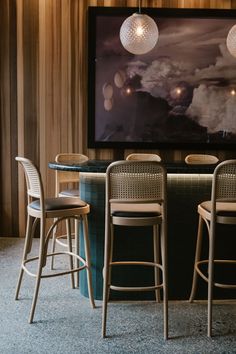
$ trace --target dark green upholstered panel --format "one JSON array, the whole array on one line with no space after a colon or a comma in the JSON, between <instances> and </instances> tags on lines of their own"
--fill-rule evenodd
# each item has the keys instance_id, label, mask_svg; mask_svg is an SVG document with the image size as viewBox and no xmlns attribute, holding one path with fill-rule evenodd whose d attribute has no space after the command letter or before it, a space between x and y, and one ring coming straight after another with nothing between
<instances>
[{"instance_id":1,"label":"dark green upholstered panel","mask_svg":"<svg viewBox=\"0 0 236 354\"><path fill-rule=\"evenodd\" d=\"M102 277L104 238L105 210L105 175L95 173L85 174L81 173L80 178L80 198L90 204L90 213L88 217L89 229L89 233L91 248L92 278L95 299L102 299L103 278ZM86 271L84 270L80 272L79 279L79 284L81 292L86 296L88 296L86 273ZM81 255L84 256L84 242L80 232L80 245Z\"/></svg>"},{"instance_id":2,"label":"dark green upholstered panel","mask_svg":"<svg viewBox=\"0 0 236 354\"><path fill-rule=\"evenodd\" d=\"M179 174L168 174L168 254L169 276L169 298L173 300L180 299L187 300L190 294L193 270L193 266L198 222L197 206L201 201L210 199L212 175L207 174ZM89 217L89 230L91 246L93 282L95 298L102 300L102 278L104 231L105 207L105 179L104 174L81 174L80 186L81 190L81 198L91 204L91 213ZM151 228L131 228L117 227L115 231L115 248L114 257L121 259L138 259L149 260L153 258ZM113 273L115 285L149 285L153 280L153 272L151 268L131 267L128 270L126 265L125 273L121 267L115 267ZM223 257L232 257L235 249L235 239L232 227L226 231L220 225L219 230L220 236L216 251L223 253ZM154 292L111 292L111 299L138 299L143 300L154 299ZM235 297L235 293L217 288L214 292L216 298ZM87 289L86 274L83 270L80 276L80 291L87 297ZM201 279L199 283L198 298L207 298L207 286ZM221 278L226 276L224 268L222 271L217 273ZM81 239L81 250L83 255L83 243ZM204 242L207 250L207 236ZM227 232L227 243L224 236ZM233 274L231 273L231 281Z\"/></svg>"}]
</instances>

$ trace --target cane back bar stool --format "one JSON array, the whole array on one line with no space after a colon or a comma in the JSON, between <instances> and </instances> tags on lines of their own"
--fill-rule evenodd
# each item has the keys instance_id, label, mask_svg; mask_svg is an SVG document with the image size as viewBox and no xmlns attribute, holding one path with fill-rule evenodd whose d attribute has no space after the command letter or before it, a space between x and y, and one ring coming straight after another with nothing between
<instances>
[{"instance_id":1,"label":"cane back bar stool","mask_svg":"<svg viewBox=\"0 0 236 354\"><path fill-rule=\"evenodd\" d=\"M228 160L220 163L214 170L211 197L211 201L205 201L198 205L199 220L195 259L193 280L191 293L189 301L193 302L196 293L197 281L198 275L208 283L208 327L207 334L210 338L212 334L212 312L213 290L213 286L224 288L236 289L236 284L224 284L216 282L214 278L214 266L216 263L221 264L225 263L228 264L236 264L236 260L214 259L214 253L217 224L226 224L231 225L236 224L236 160ZM206 223L209 239L209 254L207 260L201 260L201 254L203 231L203 226L204 222ZM205 273L200 266L204 264L208 264L208 275L204 274Z\"/></svg>"},{"instance_id":2,"label":"cane back bar stool","mask_svg":"<svg viewBox=\"0 0 236 354\"><path fill-rule=\"evenodd\" d=\"M78 198L45 198L41 175L38 169L29 159L21 157L16 157L16 159L23 167L26 179L28 200L27 211L27 225L26 230L25 243L19 277L17 285L15 300L18 299L19 293L24 272L36 278L35 287L30 315L29 318L29 323L32 323L39 291L40 282L42 278L46 278L74 273L86 268L87 273L88 289L91 306L94 307L94 303L91 276L90 251L88 232L87 214L89 213L90 208L88 204ZM51 234L56 226L63 220L67 220L68 224L68 244L71 244L71 238L69 222L70 219L78 220L82 219L85 248L85 259L74 253L70 250L47 254L48 244ZM43 272L46 265L47 257L62 254L68 255L70 262L70 269L56 273L51 271L49 272ZM37 257L28 257L31 250L32 241L38 221L40 224L40 236L39 253ZM36 274L26 268L29 262L38 261ZM72 257L76 257L82 264L80 267L72 269ZM46 219L51 219L52 223L50 227L46 230Z\"/></svg>"},{"instance_id":3,"label":"cane back bar stool","mask_svg":"<svg viewBox=\"0 0 236 354\"><path fill-rule=\"evenodd\" d=\"M150 153L131 153L133 154L129 154L126 158L126 160L138 161L141 160L156 161L160 162L161 161L161 157L159 155Z\"/></svg>"},{"instance_id":4,"label":"cane back bar stool","mask_svg":"<svg viewBox=\"0 0 236 354\"><path fill-rule=\"evenodd\" d=\"M73 171L74 172L63 170L55 170L55 197L62 197L79 198L79 172ZM56 155L55 161L59 163L80 163L88 161L88 157L85 155L77 153L61 153ZM62 240L65 239L65 234L57 235L57 228L55 227L53 232L52 241L52 253L54 253L56 244L57 243L60 245L68 248L72 247ZM78 224L76 221L74 224L74 234L78 234ZM51 269L55 268L54 267L54 256L52 256L51 261ZM73 246L78 253L78 245L77 243ZM63 185L69 187L74 186L72 188L63 189ZM72 278L72 288L76 287ZM79 237L75 237L75 241L77 241Z\"/></svg>"},{"instance_id":5,"label":"cane back bar stool","mask_svg":"<svg viewBox=\"0 0 236 354\"><path fill-rule=\"evenodd\" d=\"M131 161L154 161L161 162L161 158L158 154L150 153L132 153L128 155L127 154L126 160ZM156 290L156 297L158 302L160 301L160 288ZM159 269L157 268L154 269L156 273L155 275L157 281L159 281ZM157 259L156 260L157 263L159 263L159 250L157 250L156 255ZM156 246L158 247L158 242Z\"/></svg>"},{"instance_id":6,"label":"cane back bar stool","mask_svg":"<svg viewBox=\"0 0 236 354\"><path fill-rule=\"evenodd\" d=\"M110 289L117 291L155 291L157 296L157 289L163 288L164 326L164 338L167 339L168 335L168 307L167 284L167 250L166 185L167 176L165 168L158 161L118 161L109 165L106 172L106 201L104 265L103 276L104 276L103 297L102 336L106 337L107 308L109 297ZM114 225L129 227L136 226L153 226L154 261L147 262L141 261L113 261L113 252ZM112 285L112 278L111 273L112 267L121 265L142 266L154 267L154 284L150 286L138 287L128 287ZM159 251L159 241L161 245L161 263L158 255ZM159 281L158 274L160 270L162 274L162 282ZM134 239L134 248L135 246L135 237Z\"/></svg>"}]
</instances>

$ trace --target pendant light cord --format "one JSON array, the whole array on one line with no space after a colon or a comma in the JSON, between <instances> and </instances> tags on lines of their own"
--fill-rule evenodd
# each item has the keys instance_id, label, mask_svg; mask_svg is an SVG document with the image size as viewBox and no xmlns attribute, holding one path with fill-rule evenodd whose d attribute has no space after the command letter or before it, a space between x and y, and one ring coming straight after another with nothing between
<instances>
[{"instance_id":1,"label":"pendant light cord","mask_svg":"<svg viewBox=\"0 0 236 354\"><path fill-rule=\"evenodd\" d=\"M139 4L138 7L139 5L138 13L141 14L141 0L139 0Z\"/></svg>"}]
</instances>

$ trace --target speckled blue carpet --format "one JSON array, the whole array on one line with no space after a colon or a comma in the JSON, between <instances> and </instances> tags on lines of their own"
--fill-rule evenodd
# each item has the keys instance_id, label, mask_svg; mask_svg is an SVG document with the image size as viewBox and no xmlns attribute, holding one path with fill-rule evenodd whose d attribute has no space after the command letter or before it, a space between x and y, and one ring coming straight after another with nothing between
<instances>
[{"instance_id":1,"label":"speckled blue carpet","mask_svg":"<svg viewBox=\"0 0 236 354\"><path fill-rule=\"evenodd\" d=\"M101 301L96 301L96 309L91 308L88 299L80 295L79 289L71 290L70 285L70 280L68 276L42 280L34 321L31 325L27 323L33 293L34 279L25 274L19 301L14 300L15 289L23 247L23 240L15 238L0 238L0 354L56 353L105 354L121 354L125 353L130 354L136 353L145 354L163 353L174 354L211 354L224 354L236 353L236 302L214 305L214 337L210 340L206 335L206 304L200 303L190 304L186 302L169 302L169 328L170 338L167 342L163 340L163 327L162 304L156 304L152 302L113 302L109 304L107 330L108 338L101 339ZM39 240L35 240L33 249L36 249ZM64 266L61 262L57 265L60 267Z\"/></svg>"}]
</instances>

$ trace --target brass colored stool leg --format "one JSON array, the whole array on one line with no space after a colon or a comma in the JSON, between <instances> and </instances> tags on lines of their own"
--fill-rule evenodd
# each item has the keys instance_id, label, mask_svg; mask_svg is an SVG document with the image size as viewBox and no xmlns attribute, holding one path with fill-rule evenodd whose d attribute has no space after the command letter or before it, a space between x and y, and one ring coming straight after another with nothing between
<instances>
[{"instance_id":1,"label":"brass colored stool leg","mask_svg":"<svg viewBox=\"0 0 236 354\"><path fill-rule=\"evenodd\" d=\"M200 260L202 243L203 229L203 223L204 221L200 214L199 216L198 231L196 247L195 259L194 266L194 272L193 276L192 287L190 296L189 300L190 304L194 299L196 294L197 284L198 274L196 269L197 265L197 262Z\"/></svg>"},{"instance_id":2,"label":"brass colored stool leg","mask_svg":"<svg viewBox=\"0 0 236 354\"><path fill-rule=\"evenodd\" d=\"M212 337L212 309L213 289L213 285L214 265L214 256L215 236L215 223L211 223L209 237L209 254L208 273L208 326L207 333L208 337Z\"/></svg>"},{"instance_id":3,"label":"brass colored stool leg","mask_svg":"<svg viewBox=\"0 0 236 354\"><path fill-rule=\"evenodd\" d=\"M153 228L153 236L154 254L154 263L160 264L160 257L159 240L159 236L160 226L154 225ZM154 274L155 284L156 286L160 284L160 272L159 268L155 267L154 270ZM159 303L161 300L160 292L160 288L159 288L155 290L156 301Z\"/></svg>"},{"instance_id":4,"label":"brass colored stool leg","mask_svg":"<svg viewBox=\"0 0 236 354\"><path fill-rule=\"evenodd\" d=\"M15 300L18 300L21 284L24 272L24 270L22 266L23 262L27 259L27 256L30 251L31 246L32 242L33 233L32 230L32 226L33 218L29 215L27 215L27 221L26 232L24 248L23 254L21 267L18 279L15 296Z\"/></svg>"},{"instance_id":5,"label":"brass colored stool leg","mask_svg":"<svg viewBox=\"0 0 236 354\"><path fill-rule=\"evenodd\" d=\"M82 216L83 220L83 231L84 237L85 253L87 268L86 266L87 275L88 291L90 302L92 308L95 308L94 298L93 294L92 279L91 265L90 252L90 245L88 233L88 224L87 215L84 215Z\"/></svg>"},{"instance_id":6,"label":"brass colored stool leg","mask_svg":"<svg viewBox=\"0 0 236 354\"><path fill-rule=\"evenodd\" d=\"M71 221L70 219L66 219L66 223L67 237L67 243L69 252L72 252L72 247L71 230ZM72 272L71 275L71 285L74 290L75 287L74 279L74 275ZM73 256L69 256L70 268L72 271L73 267Z\"/></svg>"}]
</instances>

